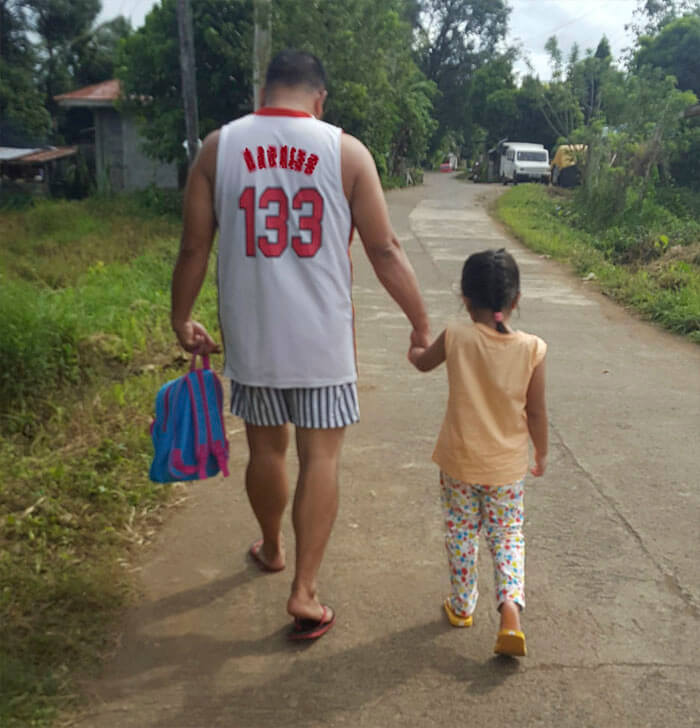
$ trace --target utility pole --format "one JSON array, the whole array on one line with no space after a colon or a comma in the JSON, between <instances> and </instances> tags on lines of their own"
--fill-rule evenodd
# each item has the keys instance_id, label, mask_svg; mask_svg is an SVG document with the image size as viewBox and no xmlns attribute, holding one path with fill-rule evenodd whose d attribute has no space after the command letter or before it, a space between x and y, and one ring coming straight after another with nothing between
<instances>
[{"instance_id":1,"label":"utility pole","mask_svg":"<svg viewBox=\"0 0 700 728\"><path fill-rule=\"evenodd\" d=\"M264 74L270 61L271 43L271 0L254 0L254 46L253 69L253 101L254 111L261 106L261 94L264 78Z\"/></svg>"},{"instance_id":2,"label":"utility pole","mask_svg":"<svg viewBox=\"0 0 700 728\"><path fill-rule=\"evenodd\" d=\"M192 16L189 0L177 0L177 14L182 87L186 129L186 146L189 166L193 162L198 150L198 111L196 91L196 78Z\"/></svg>"}]
</instances>

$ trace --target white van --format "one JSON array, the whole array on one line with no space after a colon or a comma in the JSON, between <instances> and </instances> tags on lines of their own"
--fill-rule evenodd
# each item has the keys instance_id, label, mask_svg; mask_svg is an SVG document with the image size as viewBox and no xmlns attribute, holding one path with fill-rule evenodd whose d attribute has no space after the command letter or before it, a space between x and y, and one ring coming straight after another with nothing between
<instances>
[{"instance_id":1,"label":"white van","mask_svg":"<svg viewBox=\"0 0 700 728\"><path fill-rule=\"evenodd\" d=\"M550 173L548 153L542 144L507 142L503 145L503 150L500 162L500 179L505 185L509 182L534 181L549 182Z\"/></svg>"}]
</instances>

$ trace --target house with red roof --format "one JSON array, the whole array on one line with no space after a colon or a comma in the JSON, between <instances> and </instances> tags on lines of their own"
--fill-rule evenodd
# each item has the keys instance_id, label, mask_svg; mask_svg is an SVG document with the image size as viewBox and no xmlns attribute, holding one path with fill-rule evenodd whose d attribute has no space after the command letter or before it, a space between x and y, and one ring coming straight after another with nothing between
<instances>
[{"instance_id":1,"label":"house with red roof","mask_svg":"<svg viewBox=\"0 0 700 728\"><path fill-rule=\"evenodd\" d=\"M151 185L164 188L176 188L178 184L178 172L176 163L164 163L149 157L143 151L144 142L133 117L117 108L117 103L122 96L120 80L113 79L55 96L56 103L65 108L86 108L92 110L94 121L95 163L98 186L107 183L113 191L142 189Z\"/></svg>"}]
</instances>

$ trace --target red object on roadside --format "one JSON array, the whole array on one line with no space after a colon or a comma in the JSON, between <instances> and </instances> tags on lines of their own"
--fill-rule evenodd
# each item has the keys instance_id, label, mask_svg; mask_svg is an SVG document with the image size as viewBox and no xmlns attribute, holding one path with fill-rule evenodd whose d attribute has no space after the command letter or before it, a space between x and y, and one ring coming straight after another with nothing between
<instances>
[{"instance_id":1,"label":"red object on roadside","mask_svg":"<svg viewBox=\"0 0 700 728\"><path fill-rule=\"evenodd\" d=\"M447 163L442 163L440 166L440 171L443 172L451 172L452 170L450 163L446 162Z\"/></svg>"}]
</instances>

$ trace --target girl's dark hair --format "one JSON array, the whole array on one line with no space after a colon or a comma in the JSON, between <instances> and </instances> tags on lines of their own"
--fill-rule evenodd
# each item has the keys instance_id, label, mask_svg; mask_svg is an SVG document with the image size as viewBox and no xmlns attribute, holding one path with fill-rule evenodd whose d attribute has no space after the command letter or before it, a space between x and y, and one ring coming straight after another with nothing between
<instances>
[{"instance_id":1,"label":"girl's dark hair","mask_svg":"<svg viewBox=\"0 0 700 728\"><path fill-rule=\"evenodd\" d=\"M293 87L304 84L315 90L326 88L326 77L324 68L319 59L314 55L308 52L291 49L286 49L276 54L272 59L268 67L266 75L266 87L270 88L277 85Z\"/></svg>"},{"instance_id":2,"label":"girl's dark hair","mask_svg":"<svg viewBox=\"0 0 700 728\"><path fill-rule=\"evenodd\" d=\"M466 260L462 271L461 288L463 296L470 299L473 308L489 309L496 314L510 309L520 290L519 277L519 269L513 257L503 248L498 250L488 250L473 254ZM497 330L502 333L508 333L502 321L497 321Z\"/></svg>"}]
</instances>

